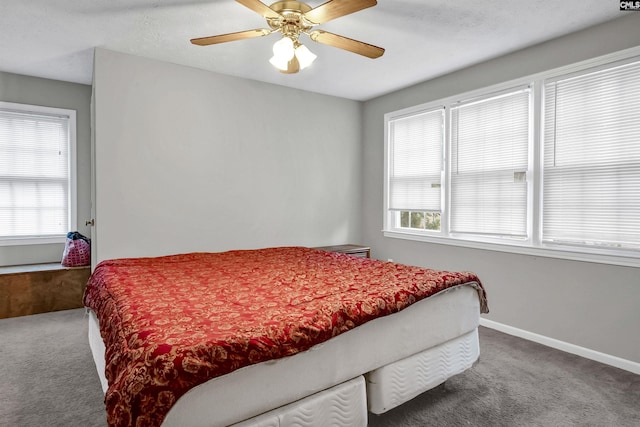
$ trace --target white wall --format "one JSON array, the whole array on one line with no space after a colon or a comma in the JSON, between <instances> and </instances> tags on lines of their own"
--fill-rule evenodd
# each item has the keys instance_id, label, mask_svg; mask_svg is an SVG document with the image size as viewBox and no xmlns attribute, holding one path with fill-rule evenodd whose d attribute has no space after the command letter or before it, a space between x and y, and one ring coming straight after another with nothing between
<instances>
[{"instance_id":1,"label":"white wall","mask_svg":"<svg viewBox=\"0 0 640 427\"><path fill-rule=\"evenodd\" d=\"M94 232L97 261L117 257L150 256L193 251L212 251L285 245L316 246L360 241L361 232L361 103L217 74L163 62L97 49L95 55L94 83L95 135L96 223Z\"/></svg>"},{"instance_id":2,"label":"white wall","mask_svg":"<svg viewBox=\"0 0 640 427\"><path fill-rule=\"evenodd\" d=\"M0 101L70 109L76 111L77 189L77 224L73 225L74 229L79 231L86 236L90 236L91 230L84 225L86 220L90 219L90 175L90 106L91 86L0 72ZM64 243L54 244L14 246L0 246L0 266L56 262L60 262L64 248Z\"/></svg>"},{"instance_id":3,"label":"white wall","mask_svg":"<svg viewBox=\"0 0 640 427\"><path fill-rule=\"evenodd\" d=\"M632 361L640 363L640 269L504 253L409 241L383 237L383 160L384 138L383 115L388 112L480 88L620 50L640 45L640 14L626 14L624 18L499 58L366 102L364 106L363 210L364 216L363 242L372 246L372 256L382 259L392 258L398 262L444 269L476 271L487 289L491 313L485 317L491 320Z\"/></svg>"}]
</instances>

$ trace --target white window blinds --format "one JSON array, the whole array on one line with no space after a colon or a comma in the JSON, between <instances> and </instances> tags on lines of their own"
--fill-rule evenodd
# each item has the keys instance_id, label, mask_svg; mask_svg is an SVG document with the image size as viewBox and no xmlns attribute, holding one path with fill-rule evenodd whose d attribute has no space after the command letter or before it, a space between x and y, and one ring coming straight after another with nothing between
<instances>
[{"instance_id":1,"label":"white window blinds","mask_svg":"<svg viewBox=\"0 0 640 427\"><path fill-rule=\"evenodd\" d=\"M69 117L8 109L0 105L0 239L9 238L48 237L62 235L69 231L69 197L70 179L69 156L70 142Z\"/></svg>"},{"instance_id":2,"label":"white window blinds","mask_svg":"<svg viewBox=\"0 0 640 427\"><path fill-rule=\"evenodd\" d=\"M441 212L441 204L442 151L444 132L444 109L442 108L400 118L389 121L389 154L390 158L389 167L389 209L399 211L420 211Z\"/></svg>"},{"instance_id":3,"label":"white window blinds","mask_svg":"<svg viewBox=\"0 0 640 427\"><path fill-rule=\"evenodd\" d=\"M633 62L545 83L545 104L542 237L545 242L603 246L614 248L640 248L640 62Z\"/></svg>"},{"instance_id":4,"label":"white window blinds","mask_svg":"<svg viewBox=\"0 0 640 427\"><path fill-rule=\"evenodd\" d=\"M487 98L454 106L451 111L451 190L450 231L454 233L479 234L497 237L525 238L527 234L527 196L528 153L530 138L530 89L526 88Z\"/></svg>"}]
</instances>

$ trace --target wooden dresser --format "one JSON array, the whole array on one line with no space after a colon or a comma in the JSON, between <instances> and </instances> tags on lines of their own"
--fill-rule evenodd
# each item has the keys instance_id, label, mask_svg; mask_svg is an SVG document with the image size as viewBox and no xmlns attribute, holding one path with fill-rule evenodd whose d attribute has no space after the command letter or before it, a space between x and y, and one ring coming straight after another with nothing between
<instances>
[{"instance_id":1,"label":"wooden dresser","mask_svg":"<svg viewBox=\"0 0 640 427\"><path fill-rule=\"evenodd\" d=\"M351 255L359 257L370 258L370 247L360 245L350 244L346 244L340 245L318 247L313 248L326 251L342 253Z\"/></svg>"}]
</instances>

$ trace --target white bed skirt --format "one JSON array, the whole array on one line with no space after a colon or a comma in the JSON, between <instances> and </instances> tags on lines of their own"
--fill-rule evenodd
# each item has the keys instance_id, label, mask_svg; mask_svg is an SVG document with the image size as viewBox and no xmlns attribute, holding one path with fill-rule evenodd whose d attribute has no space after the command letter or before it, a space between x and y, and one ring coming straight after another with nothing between
<instances>
[{"instance_id":1,"label":"white bed skirt","mask_svg":"<svg viewBox=\"0 0 640 427\"><path fill-rule=\"evenodd\" d=\"M295 402L273 410L266 413L234 425L230 427L281 427L285 426L308 427L333 427L338 426L367 427L367 414L365 384L364 378L360 376L353 379Z\"/></svg>"},{"instance_id":2,"label":"white bed skirt","mask_svg":"<svg viewBox=\"0 0 640 427\"><path fill-rule=\"evenodd\" d=\"M248 366L202 384L192 389L180 398L168 413L162 425L166 427L190 426L195 427L228 426L301 400L324 390L333 393L330 389L357 377L477 331L480 315L479 299L476 291L473 287L461 285L420 301L397 313L376 319L293 356ZM106 391L106 381L104 377L104 344L100 338L97 318L92 312L89 319L89 334L91 347L103 386Z\"/></svg>"},{"instance_id":3,"label":"white bed skirt","mask_svg":"<svg viewBox=\"0 0 640 427\"><path fill-rule=\"evenodd\" d=\"M479 358L479 348L478 331L475 329L471 332L407 358L384 366L366 374L367 403L369 411L376 414L384 413L443 383L449 378L470 368Z\"/></svg>"}]
</instances>

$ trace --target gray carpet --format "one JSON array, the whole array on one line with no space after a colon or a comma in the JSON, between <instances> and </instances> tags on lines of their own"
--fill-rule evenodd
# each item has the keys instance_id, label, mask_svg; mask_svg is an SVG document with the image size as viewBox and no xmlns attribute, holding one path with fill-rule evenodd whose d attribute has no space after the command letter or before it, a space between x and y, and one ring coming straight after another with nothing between
<instances>
[{"instance_id":1,"label":"gray carpet","mask_svg":"<svg viewBox=\"0 0 640 427\"><path fill-rule=\"evenodd\" d=\"M474 368L449 380L445 384L420 396L400 407L380 416L370 415L369 425L373 427L453 426L640 426L640 376L488 329L480 328L481 360ZM103 397L87 341L87 322L83 309L78 309L17 318L0 320L0 426L22 427L41 426L105 426Z\"/></svg>"}]
</instances>

